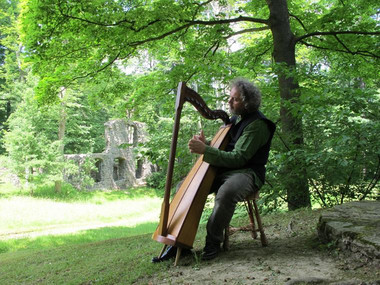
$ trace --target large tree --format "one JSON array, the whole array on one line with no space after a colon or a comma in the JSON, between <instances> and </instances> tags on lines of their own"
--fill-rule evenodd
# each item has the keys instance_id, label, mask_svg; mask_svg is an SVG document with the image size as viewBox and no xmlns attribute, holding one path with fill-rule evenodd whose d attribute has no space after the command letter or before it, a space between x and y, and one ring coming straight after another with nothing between
<instances>
[{"instance_id":1,"label":"large tree","mask_svg":"<svg viewBox=\"0 0 380 285\"><path fill-rule=\"evenodd\" d=\"M26 72L21 65L21 60L20 56L21 48L19 45L17 29L17 18L19 14L19 9L17 9L18 1L10 1L0 0L0 141L3 135L3 130L7 130L6 122L10 115L15 109L18 102L20 101L14 93L10 92L12 88L11 86L15 84L23 84ZM0 153L4 152L2 145L0 145Z\"/></svg>"},{"instance_id":2,"label":"large tree","mask_svg":"<svg viewBox=\"0 0 380 285\"><path fill-rule=\"evenodd\" d=\"M304 139L301 113L296 107L301 94L298 79L296 57L301 46L316 49L349 54L353 56L366 58L376 64L378 56L377 4L374 0L296 1L277 0L257 1L218 1L206 0L202 2L186 0L124 0L118 1L94 0L90 1L24 0L22 13L23 41L27 49L28 58L34 63L34 70L42 77L36 93L43 102L57 100L60 86L69 86L79 80L93 81L99 74L108 72L112 83L112 71L128 64L132 57L143 57L146 53L161 60L175 58L167 72L166 82L169 90L174 88L176 81L197 78L200 83L213 80L226 81L238 74L238 70L267 68L277 77L280 96L280 135L289 152L302 153ZM311 206L306 171L302 160L297 155L287 161L283 171L289 209ZM151 82L150 90L155 90L156 82Z\"/></svg>"}]
</instances>

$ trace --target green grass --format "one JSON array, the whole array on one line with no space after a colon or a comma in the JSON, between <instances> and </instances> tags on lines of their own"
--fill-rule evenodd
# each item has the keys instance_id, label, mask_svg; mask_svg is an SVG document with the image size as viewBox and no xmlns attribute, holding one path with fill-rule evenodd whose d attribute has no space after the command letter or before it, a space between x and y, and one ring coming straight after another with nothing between
<instances>
[{"instance_id":1,"label":"green grass","mask_svg":"<svg viewBox=\"0 0 380 285\"><path fill-rule=\"evenodd\" d=\"M65 245L69 245L80 244L105 240L141 235L154 232L157 226L157 222L147 222L131 227L120 226L116 227L104 227L97 229L92 229L80 231L71 234L55 235L43 235L35 237L29 237L13 239L12 238L0 240L0 253L13 252L24 250L35 250L53 248Z\"/></svg>"},{"instance_id":2,"label":"green grass","mask_svg":"<svg viewBox=\"0 0 380 285\"><path fill-rule=\"evenodd\" d=\"M149 276L158 275L158 279L167 278L166 272L172 267L172 261L155 264L151 264L151 257L158 255L163 245L150 239L156 225L148 223L149 224L141 224L134 228L114 227L83 231L72 235L44 236L24 241L29 245L21 250L0 254L0 284L139 284L146 284L149 280ZM316 214L306 210L292 212L291 214L281 213L265 216L265 221L268 225L272 223L288 224L291 219L298 219L304 216L311 217ZM203 246L205 234L205 225L201 223L194 245L198 251ZM236 226L248 224L247 215L243 217L238 217L232 222Z\"/></svg>"},{"instance_id":3,"label":"green grass","mask_svg":"<svg viewBox=\"0 0 380 285\"><path fill-rule=\"evenodd\" d=\"M0 253L11 252L27 249L41 249L50 248L67 244L77 244L144 234L153 232L157 225L162 198L154 190L146 188L137 188L124 191L94 191L90 192L78 191L66 185L61 193L54 193L52 187L42 187L37 189L32 196L28 191L17 189L6 189L0 188Z\"/></svg>"},{"instance_id":4,"label":"green grass","mask_svg":"<svg viewBox=\"0 0 380 285\"><path fill-rule=\"evenodd\" d=\"M19 191L12 195L8 193L0 198L0 238L13 233L19 233L31 231L35 232L50 229L70 230L70 228L91 227L98 227L108 223L117 223L129 227L133 227L139 224L149 222L156 222L159 216L159 210L162 202L162 198L155 194L153 190L149 189L141 189L137 188L129 191L115 191L105 192L101 191L85 192L80 192L75 190L76 194L70 194L71 189L65 191L59 194L51 194L49 198L44 188L32 195ZM54 193L52 189L49 193Z\"/></svg>"},{"instance_id":5,"label":"green grass","mask_svg":"<svg viewBox=\"0 0 380 285\"><path fill-rule=\"evenodd\" d=\"M105 191L79 192L65 185L62 193L56 194L48 187L36 189L33 195L26 191L19 190L5 191L0 187L0 232L5 234L0 238L0 284L143 284L154 274L166 278L165 272L172 266L172 261L152 265L151 258L158 255L163 245L152 240L151 236L157 226L162 194L146 188L131 189L127 191ZM46 234L47 229L71 230L83 226L94 226L105 223L114 224L111 226L75 231L69 234ZM198 250L204 245L205 225L201 224L193 246ZM242 208L237 210L234 225L247 225L248 219ZM8 238L11 232L32 231L38 235L20 238ZM288 223L289 218L297 218L284 213L273 216L273 221ZM212 198L207 204L200 223L205 222L211 210Z\"/></svg>"},{"instance_id":6,"label":"green grass","mask_svg":"<svg viewBox=\"0 0 380 285\"><path fill-rule=\"evenodd\" d=\"M52 187L41 187L35 190L32 196L29 191L8 187L3 182L0 186L0 284L90 284L94 283L107 284L129 284L142 277L158 272L169 264L151 264L150 259L161 251L162 244L152 241L151 236L157 226L162 199L161 194L151 189L143 188L130 189L126 191L104 191L80 192L66 185L61 193L54 193ZM14 238L16 233L23 233L27 236L20 238ZM82 227L100 227L84 230L77 230ZM58 234L62 231L72 231L68 234ZM51 234L52 230L59 233Z\"/></svg>"},{"instance_id":7,"label":"green grass","mask_svg":"<svg viewBox=\"0 0 380 285\"><path fill-rule=\"evenodd\" d=\"M125 226L134 226L142 222L151 221L156 221L159 214L161 199L157 198L152 198L112 201L102 204L96 204L89 202L59 202L46 199L37 199L30 197L15 197L0 200L0 235L5 233L42 230L53 227L63 229L69 227L78 227L86 225L95 225L120 221L125 221Z\"/></svg>"},{"instance_id":8,"label":"green grass","mask_svg":"<svg viewBox=\"0 0 380 285\"><path fill-rule=\"evenodd\" d=\"M168 263L154 264L150 262L151 257L155 255L159 252L161 245L152 241L150 233L137 237L126 237L82 244L66 245L48 249L32 250L26 250L13 253L0 254L0 284L91 284L95 283L102 284L130 284L141 278L163 270L169 265Z\"/></svg>"}]
</instances>

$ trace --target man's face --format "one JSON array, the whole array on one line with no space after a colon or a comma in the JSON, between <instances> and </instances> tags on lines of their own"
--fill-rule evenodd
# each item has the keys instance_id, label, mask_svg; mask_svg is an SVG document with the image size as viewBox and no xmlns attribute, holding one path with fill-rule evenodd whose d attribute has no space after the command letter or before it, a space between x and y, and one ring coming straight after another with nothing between
<instances>
[{"instance_id":1,"label":"man's face","mask_svg":"<svg viewBox=\"0 0 380 285\"><path fill-rule=\"evenodd\" d=\"M236 87L233 87L230 92L230 97L228 101L231 113L235 115L242 115L245 109L243 104L242 99L238 90Z\"/></svg>"}]
</instances>

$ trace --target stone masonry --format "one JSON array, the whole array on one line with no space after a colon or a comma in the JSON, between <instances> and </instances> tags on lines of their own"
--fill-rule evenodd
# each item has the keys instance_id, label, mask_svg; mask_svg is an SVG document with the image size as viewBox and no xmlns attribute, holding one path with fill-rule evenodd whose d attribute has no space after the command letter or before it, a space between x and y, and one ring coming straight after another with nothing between
<instances>
[{"instance_id":1,"label":"stone masonry","mask_svg":"<svg viewBox=\"0 0 380 285\"><path fill-rule=\"evenodd\" d=\"M348 250L352 252L358 257L362 257L377 264L380 264L380 201L356 201L336 206L323 212L320 217L318 228L319 237L326 242L333 242L344 250Z\"/></svg>"},{"instance_id":2,"label":"stone masonry","mask_svg":"<svg viewBox=\"0 0 380 285\"><path fill-rule=\"evenodd\" d=\"M145 139L144 128L144 124L137 122L130 122L124 119L118 119L109 121L105 123L105 134L106 146L104 152L91 154L80 154L66 155L65 158L76 162L81 167L87 158L94 162L96 168L90 173L95 183L90 186L84 186L89 189L123 189L140 183L150 174L154 171L154 166L144 159L138 160L135 156L133 150L139 143L143 143ZM77 177L72 175L66 178L67 182L72 184L78 188L83 188L83 181Z\"/></svg>"}]
</instances>

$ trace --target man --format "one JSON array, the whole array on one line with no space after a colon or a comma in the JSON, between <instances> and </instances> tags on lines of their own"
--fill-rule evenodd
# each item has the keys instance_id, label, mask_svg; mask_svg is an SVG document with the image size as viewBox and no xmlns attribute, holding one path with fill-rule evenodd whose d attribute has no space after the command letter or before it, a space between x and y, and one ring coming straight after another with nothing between
<instances>
[{"instance_id":1,"label":"man","mask_svg":"<svg viewBox=\"0 0 380 285\"><path fill-rule=\"evenodd\" d=\"M195 135L188 143L189 150L193 153L200 154L204 154L203 160L211 165L218 167L218 173L211 189L216 194L214 208L207 224L207 229L206 244L203 251L202 260L211 260L218 256L220 249L220 245L224 238L223 231L229 224L233 215L237 202L242 201L249 195L260 189L264 183L265 179L265 165L268 159L271 141L275 130L275 124L266 118L259 110L261 102L261 94L257 87L245 79L237 79L232 84L228 104L233 115L232 119L233 125L229 133L230 141L225 151L217 149L207 145L203 130L199 135ZM167 253L167 255L163 255L163 260L174 255L176 250L170 249Z\"/></svg>"}]
</instances>

